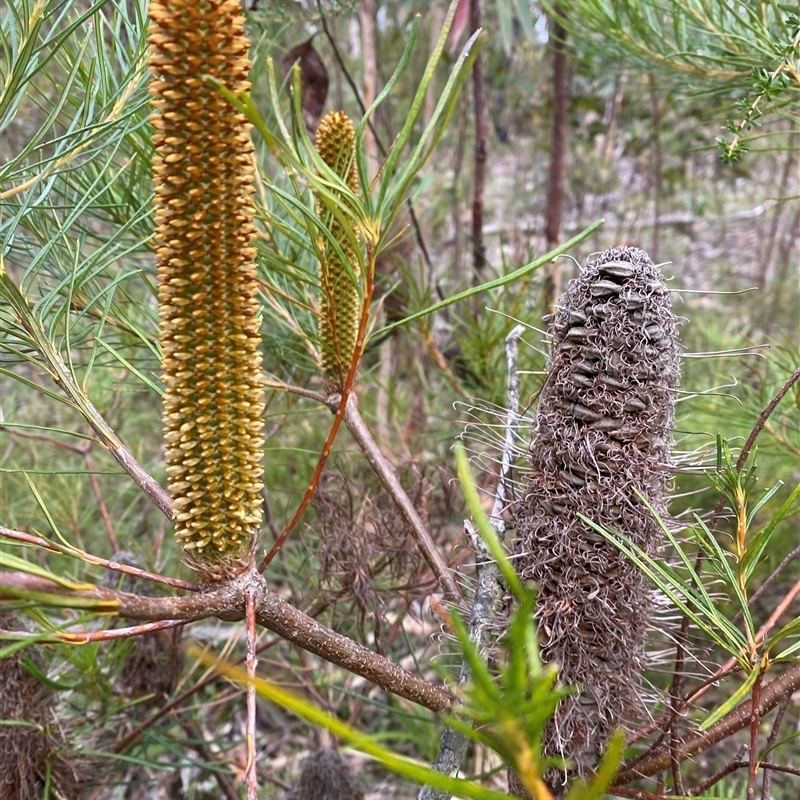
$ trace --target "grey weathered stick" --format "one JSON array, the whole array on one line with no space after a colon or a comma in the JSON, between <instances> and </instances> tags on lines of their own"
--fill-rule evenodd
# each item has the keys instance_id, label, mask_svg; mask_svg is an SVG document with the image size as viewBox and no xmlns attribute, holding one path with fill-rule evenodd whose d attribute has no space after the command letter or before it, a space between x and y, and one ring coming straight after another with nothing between
<instances>
[{"instance_id":1,"label":"grey weathered stick","mask_svg":"<svg viewBox=\"0 0 800 800\"><path fill-rule=\"evenodd\" d=\"M505 533L505 524L501 516L507 502L507 485L514 459L516 434L519 426L519 405L520 389L517 365L518 351L518 341L524 331L524 326L518 325L506 336L505 345L508 368L507 391L507 411L500 471L491 518L491 522L501 541ZM470 641L480 652L487 646L490 627L503 592L498 570L483 541L469 522L465 520L465 527L476 552L477 581L468 631ZM460 769L468 747L468 738L463 734L449 727L443 732L438 753L432 767L436 771L455 776ZM425 785L420 792L417 800L450 800L450 793ZM470 682L472 677L468 663L463 660L459 677L459 689Z\"/></svg>"}]
</instances>

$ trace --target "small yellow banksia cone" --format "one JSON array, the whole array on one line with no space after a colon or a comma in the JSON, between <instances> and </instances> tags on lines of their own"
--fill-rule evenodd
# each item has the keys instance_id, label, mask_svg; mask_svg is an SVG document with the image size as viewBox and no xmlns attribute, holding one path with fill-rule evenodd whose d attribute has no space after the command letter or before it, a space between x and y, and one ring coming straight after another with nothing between
<instances>
[{"instance_id":1,"label":"small yellow banksia cone","mask_svg":"<svg viewBox=\"0 0 800 800\"><path fill-rule=\"evenodd\" d=\"M155 155L153 162L158 275L165 392L163 402L168 482L173 502L176 535L194 568L203 580L217 580L234 575L246 567L262 519L263 394L254 238L252 145L247 121L206 77L211 76L235 93L249 89L248 45L238 0L151 0L149 11L151 22L149 38Z\"/></svg>"},{"instance_id":2,"label":"small yellow banksia cone","mask_svg":"<svg viewBox=\"0 0 800 800\"><path fill-rule=\"evenodd\" d=\"M317 211L348 261L346 266L330 243L325 240L321 246L320 281L322 295L318 329L322 352L323 379L326 389L331 392L340 391L343 387L355 352L360 316L360 300L357 280L360 274L359 263L350 240L345 235L340 223L320 200ZM324 161L348 186L354 193L358 191L358 175L355 154L355 131L352 121L342 112L329 112L320 122L316 135L317 150Z\"/></svg>"}]
</instances>

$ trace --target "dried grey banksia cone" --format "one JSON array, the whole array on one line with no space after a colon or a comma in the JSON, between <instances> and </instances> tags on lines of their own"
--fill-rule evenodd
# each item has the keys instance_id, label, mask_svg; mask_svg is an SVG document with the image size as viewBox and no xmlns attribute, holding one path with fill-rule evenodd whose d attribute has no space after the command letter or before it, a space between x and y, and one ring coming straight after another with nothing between
<instances>
[{"instance_id":1,"label":"dried grey banksia cone","mask_svg":"<svg viewBox=\"0 0 800 800\"><path fill-rule=\"evenodd\" d=\"M659 525L635 492L643 494L659 514L664 514L670 477L670 452L679 352L669 292L658 269L643 250L622 246L608 251L590 263L570 286L552 322L552 356L548 375L540 397L530 449L530 469L525 495L516 511L516 567L521 577L538 585L536 616L543 661L558 663L561 684L580 684L580 691L563 700L547 730L544 745L547 754L564 756L571 764L567 774L587 775L597 766L612 732L641 711L640 677L643 668L645 636L652 610L649 581L622 553L578 517L579 512L604 528L616 528L649 554L657 553L661 540ZM567 775L553 771L547 777L556 792Z\"/></svg>"}]
</instances>

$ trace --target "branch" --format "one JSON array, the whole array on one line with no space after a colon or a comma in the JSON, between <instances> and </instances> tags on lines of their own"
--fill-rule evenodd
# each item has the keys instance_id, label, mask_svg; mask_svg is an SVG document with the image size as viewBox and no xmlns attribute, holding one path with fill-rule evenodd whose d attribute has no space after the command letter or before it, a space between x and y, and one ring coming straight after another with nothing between
<instances>
[{"instance_id":1,"label":"branch","mask_svg":"<svg viewBox=\"0 0 800 800\"><path fill-rule=\"evenodd\" d=\"M157 574L111 559L105 559L88 553L77 548L68 547L35 535L10 529L0 526L0 537L34 546L58 554L80 559L88 563L138 578L189 591L200 591L201 585Z\"/></svg>"},{"instance_id":2,"label":"branch","mask_svg":"<svg viewBox=\"0 0 800 800\"><path fill-rule=\"evenodd\" d=\"M332 409L335 415L333 423L327 437L308 486L298 507L293 515L258 566L259 573L263 573L272 560L277 555L286 539L301 518L310 504L318 485L323 470L331 451L341 423L346 413L349 398L354 389L355 376L363 351L374 290L375 266L375 256L373 244L367 243L368 266L365 278L364 294L357 335L352 358L341 392L336 401L336 407Z\"/></svg>"},{"instance_id":3,"label":"branch","mask_svg":"<svg viewBox=\"0 0 800 800\"><path fill-rule=\"evenodd\" d=\"M13 599L30 592L40 592L39 602L46 600L41 595L52 595L55 602L63 606L65 597L80 600L95 600L104 610L129 619L146 621L169 620L195 621L215 616L226 621L238 621L245 618L245 595L249 590L255 593L256 622L301 648L366 679L383 689L434 711L446 710L452 706L453 697L447 690L405 670L369 649L328 628L289 604L269 589L263 577L255 571L249 571L213 590L185 597L167 598L143 596L101 587L84 590L71 591L49 580L25 573L0 572L0 600Z\"/></svg>"},{"instance_id":4,"label":"branch","mask_svg":"<svg viewBox=\"0 0 800 800\"><path fill-rule=\"evenodd\" d=\"M792 387L800 378L800 367L799 366L784 384L761 413L756 423L742 449L739 455L736 465L737 471L740 471L744 463L758 436L772 413L779 403Z\"/></svg>"},{"instance_id":5,"label":"branch","mask_svg":"<svg viewBox=\"0 0 800 800\"><path fill-rule=\"evenodd\" d=\"M449 710L454 698L445 688L434 685L394 664L387 659L346 637L331 630L287 603L265 585L256 607L256 618L260 624L301 648L366 679L387 691L435 711Z\"/></svg>"},{"instance_id":6,"label":"branch","mask_svg":"<svg viewBox=\"0 0 800 800\"><path fill-rule=\"evenodd\" d=\"M679 761L683 761L705 750L746 727L750 722L753 709L751 703L743 703L706 731L689 735L680 740L676 755ZM762 689L757 709L759 715L763 716L780 703L787 696L800 689L800 664L796 663ZM648 777L668 768L670 764L670 752L662 752L648 757L640 761L632 768L624 765L616 779L617 784L625 784L643 777Z\"/></svg>"},{"instance_id":7,"label":"branch","mask_svg":"<svg viewBox=\"0 0 800 800\"><path fill-rule=\"evenodd\" d=\"M484 196L485 175L487 158L487 129L483 56L478 52L472 67L475 121L474 164L472 218L472 234L474 281L480 283L479 277L486 265L486 255L483 234ZM480 0L471 0L469 5L470 25L470 36L481 30L481 11Z\"/></svg>"},{"instance_id":8,"label":"branch","mask_svg":"<svg viewBox=\"0 0 800 800\"><path fill-rule=\"evenodd\" d=\"M53 380L71 401L97 435L101 443L128 474L170 521L172 521L172 504L170 496L158 483L139 463L119 438L113 429L94 406L86 395L77 384L71 371L30 310L28 301L15 285L9 282L19 307L15 308L19 321L34 341Z\"/></svg>"}]
</instances>

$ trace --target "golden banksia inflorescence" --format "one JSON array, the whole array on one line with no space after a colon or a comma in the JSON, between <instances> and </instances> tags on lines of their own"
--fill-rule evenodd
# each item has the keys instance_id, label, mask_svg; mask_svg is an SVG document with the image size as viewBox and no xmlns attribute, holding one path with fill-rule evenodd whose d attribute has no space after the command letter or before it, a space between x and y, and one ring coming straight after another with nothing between
<instances>
[{"instance_id":1,"label":"golden banksia inflorescence","mask_svg":"<svg viewBox=\"0 0 800 800\"><path fill-rule=\"evenodd\" d=\"M360 298L357 280L360 273L358 260L351 241L345 234L341 224L321 200L318 205L319 216L338 245L346 260L346 265L328 240L321 243L320 283L322 294L318 330L321 347L323 378L327 390L332 392L342 390L355 351L360 317ZM355 130L352 122L342 111L329 112L321 121L316 134L317 149L324 162L356 193L358 188L358 174L355 156Z\"/></svg>"},{"instance_id":2,"label":"golden banksia inflorescence","mask_svg":"<svg viewBox=\"0 0 800 800\"><path fill-rule=\"evenodd\" d=\"M261 521L263 396L254 237L252 146L247 119L228 102L209 76L236 94L249 89L248 45L238 0L154 0L150 4L150 62L155 154L153 162L156 224L155 248L158 263L164 391L163 401L168 483L173 500L176 534L197 572L211 580L235 573L246 564Z\"/></svg>"}]
</instances>

